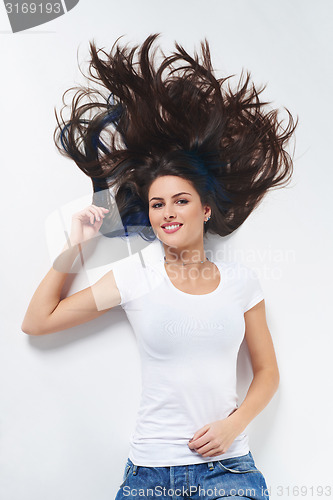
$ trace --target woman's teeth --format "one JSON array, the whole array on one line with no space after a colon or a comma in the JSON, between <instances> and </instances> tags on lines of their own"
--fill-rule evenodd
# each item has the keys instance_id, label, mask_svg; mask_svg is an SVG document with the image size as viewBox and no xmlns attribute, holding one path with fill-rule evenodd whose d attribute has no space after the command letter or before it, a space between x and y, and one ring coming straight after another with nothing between
<instances>
[{"instance_id":1,"label":"woman's teeth","mask_svg":"<svg viewBox=\"0 0 333 500\"><path fill-rule=\"evenodd\" d=\"M182 224L174 224L176 225L171 225L165 226L163 227L164 231L169 232L173 232L177 231L181 226L182 228Z\"/></svg>"}]
</instances>

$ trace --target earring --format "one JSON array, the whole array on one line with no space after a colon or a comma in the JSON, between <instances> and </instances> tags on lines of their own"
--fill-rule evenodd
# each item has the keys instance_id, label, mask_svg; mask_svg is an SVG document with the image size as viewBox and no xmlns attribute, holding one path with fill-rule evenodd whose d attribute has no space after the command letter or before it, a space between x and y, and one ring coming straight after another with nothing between
<instances>
[{"instance_id":1,"label":"earring","mask_svg":"<svg viewBox=\"0 0 333 500\"><path fill-rule=\"evenodd\" d=\"M210 215L207 220L204 221L205 224L211 217Z\"/></svg>"}]
</instances>

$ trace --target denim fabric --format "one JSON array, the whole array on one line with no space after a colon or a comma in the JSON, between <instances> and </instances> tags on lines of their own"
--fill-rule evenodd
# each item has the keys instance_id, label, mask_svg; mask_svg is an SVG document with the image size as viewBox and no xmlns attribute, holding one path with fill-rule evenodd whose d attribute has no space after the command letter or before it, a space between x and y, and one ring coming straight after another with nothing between
<instances>
[{"instance_id":1,"label":"denim fabric","mask_svg":"<svg viewBox=\"0 0 333 500\"><path fill-rule=\"evenodd\" d=\"M123 476L122 483L116 496L115 500L149 498L175 500L187 499L200 500L216 500L229 497L257 500L269 500L268 491L265 479L261 471L257 469L251 451L245 455L204 463L179 466L157 467L136 466L128 457Z\"/></svg>"}]
</instances>

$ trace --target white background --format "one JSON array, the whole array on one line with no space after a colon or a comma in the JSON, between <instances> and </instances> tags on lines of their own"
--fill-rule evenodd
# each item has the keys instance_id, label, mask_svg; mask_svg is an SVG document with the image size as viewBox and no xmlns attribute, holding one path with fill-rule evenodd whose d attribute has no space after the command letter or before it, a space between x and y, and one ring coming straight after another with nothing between
<instances>
[{"instance_id":1,"label":"white background","mask_svg":"<svg viewBox=\"0 0 333 500\"><path fill-rule=\"evenodd\" d=\"M332 3L328 1L282 0L277 2L261 0L154 2L146 0L118 2L83 0L69 13L45 25L12 35L4 7L0 7L1 93L1 217L3 230L1 247L0 446L0 496L5 500L108 500L114 498L120 484L128 451L128 441L133 430L140 396L140 366L134 335L120 306L89 323L64 331L39 337L27 336L20 328L30 298L51 265L50 227L47 222L64 207L81 199L90 201L91 183L71 160L61 157L55 148L52 136L55 125L54 108L62 107L61 96L66 89L84 81L77 64L89 60L88 41L94 39L99 47L110 48L120 34L124 43L139 44L151 33L160 32L159 42L166 54L173 49L175 39L191 53L207 36L218 76L236 74L235 83L242 69L249 70L256 85L268 83L262 96L276 107L286 106L300 122L296 135L295 172L289 188L272 191L238 231L226 239L211 239L211 245L223 252L227 260L237 259L257 270L265 293L267 318L277 354L281 377L279 389L269 404L248 426L251 451L271 490L271 499L297 497L294 487L303 488L303 498L317 498L317 487L332 485L331 462L332 432L332 324L331 320L332 246L331 212L332 172ZM251 378L247 352L243 345L240 357L240 395L242 401ZM86 274L82 272L69 287L70 294L87 286Z\"/></svg>"}]
</instances>

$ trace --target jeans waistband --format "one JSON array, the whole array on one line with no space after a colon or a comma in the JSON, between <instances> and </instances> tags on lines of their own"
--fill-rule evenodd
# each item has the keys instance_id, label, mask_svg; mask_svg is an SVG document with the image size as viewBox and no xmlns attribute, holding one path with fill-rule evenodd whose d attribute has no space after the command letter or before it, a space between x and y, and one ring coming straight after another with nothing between
<instances>
[{"instance_id":1,"label":"jeans waistband","mask_svg":"<svg viewBox=\"0 0 333 500\"><path fill-rule=\"evenodd\" d=\"M205 465L207 466L209 470L213 470L215 465L215 462L217 461L211 461L205 463L205 462L194 464L188 464L180 466L161 466L161 468L176 467L187 467L195 465ZM135 476L136 475L138 467L140 467L139 465L135 465L128 457L128 464L132 466L132 472Z\"/></svg>"}]
</instances>

